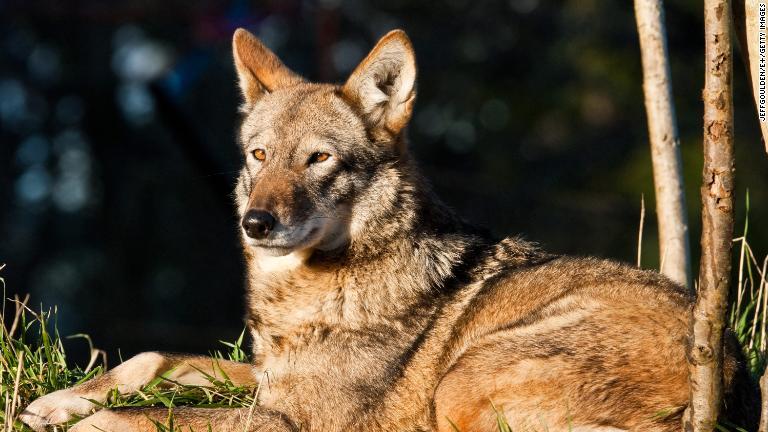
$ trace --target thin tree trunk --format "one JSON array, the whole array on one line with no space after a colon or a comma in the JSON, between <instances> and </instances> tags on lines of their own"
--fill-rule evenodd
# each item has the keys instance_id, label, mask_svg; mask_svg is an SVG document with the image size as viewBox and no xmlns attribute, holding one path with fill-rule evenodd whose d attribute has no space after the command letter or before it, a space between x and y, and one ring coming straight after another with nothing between
<instances>
[{"instance_id":1,"label":"thin tree trunk","mask_svg":"<svg viewBox=\"0 0 768 432\"><path fill-rule=\"evenodd\" d=\"M677 124L675 115L662 0L635 0L635 12L640 43L644 82L643 84L652 158L661 256L664 264L661 271L673 280L685 286L691 286L690 253L685 195L683 186L682 165Z\"/></svg>"},{"instance_id":2,"label":"thin tree trunk","mask_svg":"<svg viewBox=\"0 0 768 432\"><path fill-rule=\"evenodd\" d=\"M731 265L731 251L733 228L733 199L734 177L732 84L732 53L730 29L731 11L729 0L705 0L705 85L703 94L704 106L704 164L701 190L702 204L702 253L700 267L698 296L692 312L690 350L688 354L691 390L691 400L685 426L686 431L712 431L716 424L722 401L722 340L725 321Z\"/></svg>"},{"instance_id":3,"label":"thin tree trunk","mask_svg":"<svg viewBox=\"0 0 768 432\"><path fill-rule=\"evenodd\" d=\"M766 371L760 380L760 385L762 397L761 408L761 413L759 427L759 432L768 432L768 371Z\"/></svg>"},{"instance_id":4,"label":"thin tree trunk","mask_svg":"<svg viewBox=\"0 0 768 432\"><path fill-rule=\"evenodd\" d=\"M734 27L739 40L740 50L752 91L762 137L766 152L768 152L768 67L766 65L766 52L761 53L760 49L768 47L768 11L764 6L762 12L759 3L766 4L757 0L740 0L733 2L733 13ZM761 56L764 61L761 65ZM761 80L761 68L763 73Z\"/></svg>"}]
</instances>

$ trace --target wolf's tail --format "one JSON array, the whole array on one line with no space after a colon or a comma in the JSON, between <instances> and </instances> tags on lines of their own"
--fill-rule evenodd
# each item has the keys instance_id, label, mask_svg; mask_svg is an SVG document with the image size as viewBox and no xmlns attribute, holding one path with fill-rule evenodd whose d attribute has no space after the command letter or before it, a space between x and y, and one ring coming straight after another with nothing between
<instances>
[{"instance_id":1,"label":"wolf's tail","mask_svg":"<svg viewBox=\"0 0 768 432\"><path fill-rule=\"evenodd\" d=\"M760 414L761 397L759 385L749 372L742 350L735 336L731 331L727 330L724 339L724 362L723 367L724 383L723 418L730 424L724 424L730 431L733 425L751 432L757 432Z\"/></svg>"}]
</instances>

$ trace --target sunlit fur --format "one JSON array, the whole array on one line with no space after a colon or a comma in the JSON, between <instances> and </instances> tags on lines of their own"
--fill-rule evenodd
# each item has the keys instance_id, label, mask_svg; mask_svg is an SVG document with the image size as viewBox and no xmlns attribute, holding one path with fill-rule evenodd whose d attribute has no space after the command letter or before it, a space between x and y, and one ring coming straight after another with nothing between
<instances>
[{"instance_id":1,"label":"sunlit fur","mask_svg":"<svg viewBox=\"0 0 768 432\"><path fill-rule=\"evenodd\" d=\"M253 208L272 212L277 222L269 237L256 240L241 232L247 268L247 324L253 339L252 380L269 377L260 394L260 406L251 410L183 410L176 412L176 424L216 430L354 431L497 431L497 413L502 413L514 431L677 431L689 394L685 351L691 300L688 291L656 273L605 260L554 256L518 238L496 239L462 221L434 196L407 150L405 131L415 96L413 50L404 32L393 32L384 37L344 85L311 84L291 72L253 36L241 30L235 36L234 51L244 102L239 141L245 161L234 194L239 215ZM201 357L182 358L158 354L128 361L112 373L63 394L71 399L83 395L93 399L119 382L136 385L174 365L174 380L196 382L192 370L210 371ZM732 421L749 426L747 402L752 392L736 349L728 345L724 378L730 397L727 408ZM103 411L80 422L76 430L92 424L119 430L148 430L147 417L163 418L165 410ZM42 413L63 399L61 395L30 406L29 414ZM243 365L225 364L223 368L243 380ZM310 163L314 152L328 153L327 161ZM255 149L265 150L262 162L252 156Z\"/></svg>"}]
</instances>

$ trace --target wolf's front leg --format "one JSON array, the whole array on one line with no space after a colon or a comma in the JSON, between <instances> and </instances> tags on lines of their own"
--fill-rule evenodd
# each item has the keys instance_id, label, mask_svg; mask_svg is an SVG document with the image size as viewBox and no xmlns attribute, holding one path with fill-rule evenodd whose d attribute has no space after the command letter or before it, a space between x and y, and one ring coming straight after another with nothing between
<instances>
[{"instance_id":1,"label":"wolf's front leg","mask_svg":"<svg viewBox=\"0 0 768 432\"><path fill-rule=\"evenodd\" d=\"M204 373L222 380L225 373L236 385L255 384L256 379L253 372L253 365L215 359L205 356L151 352L145 352L135 356L101 376L71 388L57 391L44 396L32 402L20 415L20 419L35 430L42 430L48 425L64 423L76 415L83 416L91 413L97 407L89 399L102 403L106 401L109 392L115 388L122 394L133 393L163 373L169 372L167 378L185 384L205 385L209 383Z\"/></svg>"},{"instance_id":2,"label":"wolf's front leg","mask_svg":"<svg viewBox=\"0 0 768 432\"><path fill-rule=\"evenodd\" d=\"M229 432L295 432L299 430L286 416L278 412L258 407L248 408L202 408L180 407L173 409L173 431L179 430ZM158 430L157 424L165 425L170 431L169 410L165 408L122 408L113 410L103 410L80 421L69 432L94 432L98 431L117 432L153 432Z\"/></svg>"}]
</instances>

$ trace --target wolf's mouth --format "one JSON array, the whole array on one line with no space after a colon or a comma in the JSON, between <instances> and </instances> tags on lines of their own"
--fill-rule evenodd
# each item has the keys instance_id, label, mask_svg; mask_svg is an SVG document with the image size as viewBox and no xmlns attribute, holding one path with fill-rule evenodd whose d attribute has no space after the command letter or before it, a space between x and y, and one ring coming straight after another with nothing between
<instances>
[{"instance_id":1,"label":"wolf's mouth","mask_svg":"<svg viewBox=\"0 0 768 432\"><path fill-rule=\"evenodd\" d=\"M264 239L254 239L243 233L246 244L251 247L266 250L272 255L282 255L287 254L293 251L310 247L317 242L322 233L321 227L312 225L306 233L303 233L304 227L291 230L283 228L277 229L271 233Z\"/></svg>"}]
</instances>

